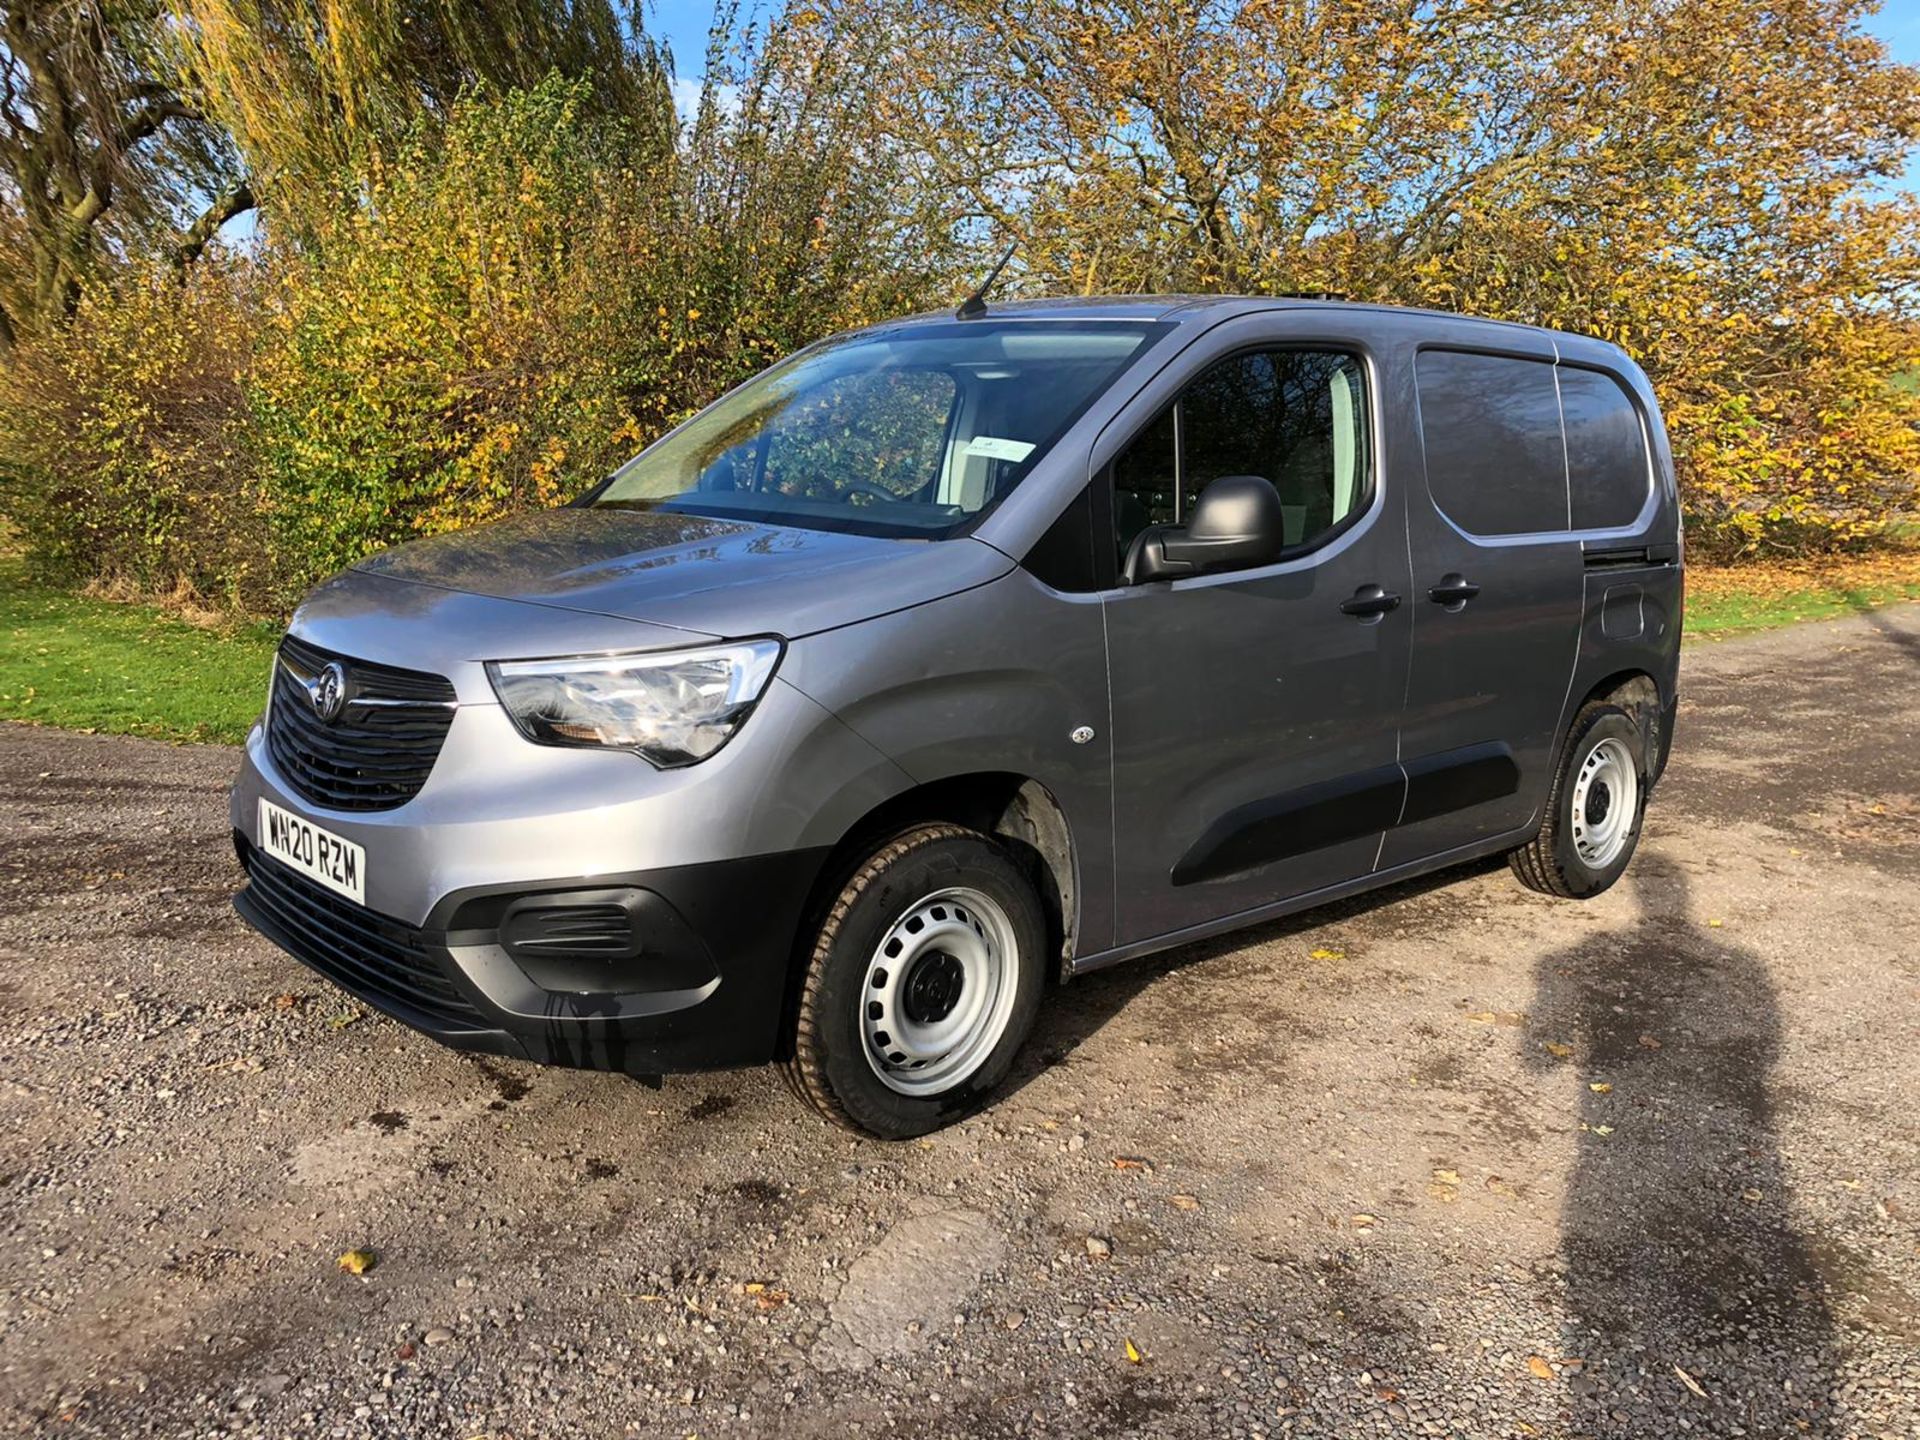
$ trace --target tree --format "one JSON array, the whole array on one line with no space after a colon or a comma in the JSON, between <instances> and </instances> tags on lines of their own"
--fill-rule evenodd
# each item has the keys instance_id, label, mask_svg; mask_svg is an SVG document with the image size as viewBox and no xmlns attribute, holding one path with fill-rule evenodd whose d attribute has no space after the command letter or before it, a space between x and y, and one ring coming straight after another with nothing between
<instances>
[{"instance_id":1,"label":"tree","mask_svg":"<svg viewBox=\"0 0 1920 1440\"><path fill-rule=\"evenodd\" d=\"M1920 71L1894 64L1862 25L1869 0L1037 0L839 0L836 15L893 34L902 59L882 122L927 157L933 183L965 196L970 216L1020 238L1029 282L1044 290L1331 290L1362 299L1431 304L1596 333L1626 345L1652 372L1679 437L1698 533L1727 548L1867 533L1916 501L1915 406L1885 381L1911 362L1920 260L1920 204L1882 188L1920 141Z\"/></svg>"},{"instance_id":2,"label":"tree","mask_svg":"<svg viewBox=\"0 0 1920 1440\"><path fill-rule=\"evenodd\" d=\"M445 114L461 91L475 84L532 85L554 68L594 77L596 103L621 113L672 116L663 61L619 0L543 4L525 0L170 0L0 0L0 334L0 347L10 348L18 334L67 318L104 257L165 257L178 267L195 259L225 223L270 195L273 215L301 223L333 207L357 160L395 145L422 114Z\"/></svg>"},{"instance_id":3,"label":"tree","mask_svg":"<svg viewBox=\"0 0 1920 1440\"><path fill-rule=\"evenodd\" d=\"M170 80L164 56L167 22L157 6L93 0L0 0L0 350L10 349L19 337L70 315L103 250L123 252L169 247L190 257L234 210L251 202L239 180L232 150L198 105Z\"/></svg>"},{"instance_id":4,"label":"tree","mask_svg":"<svg viewBox=\"0 0 1920 1440\"><path fill-rule=\"evenodd\" d=\"M174 33L179 66L205 90L209 110L228 131L269 202L268 217L304 227L358 203L353 178L375 154L392 154L422 117L445 117L461 94L479 84L498 92L531 87L551 72L591 79L594 108L658 128L671 125L672 110L664 58L638 25L637 7L624 0L305 0L171 0L181 21Z\"/></svg>"}]
</instances>

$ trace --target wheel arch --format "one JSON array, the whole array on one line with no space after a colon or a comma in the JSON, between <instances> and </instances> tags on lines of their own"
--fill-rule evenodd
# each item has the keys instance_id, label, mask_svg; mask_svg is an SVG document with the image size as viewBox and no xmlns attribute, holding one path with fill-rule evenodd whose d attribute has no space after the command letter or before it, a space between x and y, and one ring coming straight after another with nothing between
<instances>
[{"instance_id":1,"label":"wheel arch","mask_svg":"<svg viewBox=\"0 0 1920 1440\"><path fill-rule=\"evenodd\" d=\"M1611 673L1593 684L1568 710L1563 727L1563 733L1586 706L1597 702L1614 703L1632 714L1645 739L1650 779L1657 780L1665 762L1671 737L1665 733L1672 698L1664 692L1657 678L1645 668L1629 667Z\"/></svg>"},{"instance_id":2,"label":"wheel arch","mask_svg":"<svg viewBox=\"0 0 1920 1440\"><path fill-rule=\"evenodd\" d=\"M1081 887L1072 833L1066 814L1049 789L1034 778L1007 770L959 773L911 786L878 803L846 828L821 865L801 914L790 965L788 1011L780 1042L782 1058L791 1044L792 1019L815 933L830 904L865 858L888 839L917 824L945 821L998 837L1029 872L1046 917L1055 978L1066 979L1077 944Z\"/></svg>"}]
</instances>

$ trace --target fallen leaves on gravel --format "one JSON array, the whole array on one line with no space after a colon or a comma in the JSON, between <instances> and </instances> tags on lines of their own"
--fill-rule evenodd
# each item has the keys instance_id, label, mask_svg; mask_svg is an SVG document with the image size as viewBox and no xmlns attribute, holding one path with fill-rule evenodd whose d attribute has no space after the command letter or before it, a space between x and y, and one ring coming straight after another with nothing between
<instances>
[{"instance_id":1,"label":"fallen leaves on gravel","mask_svg":"<svg viewBox=\"0 0 1920 1440\"><path fill-rule=\"evenodd\" d=\"M336 1029L342 1029L355 1023L363 1018L363 1012L357 1011L340 1012L330 1017L327 1024Z\"/></svg>"},{"instance_id":2,"label":"fallen leaves on gravel","mask_svg":"<svg viewBox=\"0 0 1920 1440\"><path fill-rule=\"evenodd\" d=\"M339 1268L355 1276L365 1275L376 1263L375 1253L366 1249L352 1249L340 1255L337 1261Z\"/></svg>"},{"instance_id":3,"label":"fallen leaves on gravel","mask_svg":"<svg viewBox=\"0 0 1920 1440\"><path fill-rule=\"evenodd\" d=\"M1126 1156L1115 1156L1112 1161L1113 1167L1117 1170L1134 1170L1151 1171L1153 1167L1152 1162L1142 1157Z\"/></svg>"},{"instance_id":4,"label":"fallen leaves on gravel","mask_svg":"<svg viewBox=\"0 0 1920 1440\"><path fill-rule=\"evenodd\" d=\"M1498 1175L1489 1174L1485 1181L1485 1188L1492 1193L1508 1198L1517 1198L1517 1191L1515 1187Z\"/></svg>"},{"instance_id":5,"label":"fallen leaves on gravel","mask_svg":"<svg viewBox=\"0 0 1920 1440\"><path fill-rule=\"evenodd\" d=\"M1342 949L1326 947L1318 947L1309 952L1311 959L1322 961L1339 961L1346 959L1346 953Z\"/></svg>"},{"instance_id":6,"label":"fallen leaves on gravel","mask_svg":"<svg viewBox=\"0 0 1920 1440\"><path fill-rule=\"evenodd\" d=\"M1534 1377L1543 1380L1552 1380L1555 1376L1551 1365L1543 1356L1533 1355L1527 1358L1527 1368Z\"/></svg>"},{"instance_id":7,"label":"fallen leaves on gravel","mask_svg":"<svg viewBox=\"0 0 1920 1440\"><path fill-rule=\"evenodd\" d=\"M1525 1015L1517 1012L1475 1011L1466 1013L1463 1018L1472 1023L1495 1025L1505 1027L1515 1027L1525 1024Z\"/></svg>"},{"instance_id":8,"label":"fallen leaves on gravel","mask_svg":"<svg viewBox=\"0 0 1920 1440\"><path fill-rule=\"evenodd\" d=\"M1124 1355L1129 1364L1142 1365L1147 1358L1145 1353L1139 1349L1131 1338L1125 1338L1124 1343Z\"/></svg>"},{"instance_id":9,"label":"fallen leaves on gravel","mask_svg":"<svg viewBox=\"0 0 1920 1440\"><path fill-rule=\"evenodd\" d=\"M1198 1210L1201 1206L1199 1200L1193 1195L1181 1193L1172 1195L1169 1202L1176 1208L1188 1211Z\"/></svg>"},{"instance_id":10,"label":"fallen leaves on gravel","mask_svg":"<svg viewBox=\"0 0 1920 1440\"><path fill-rule=\"evenodd\" d=\"M1638 1043L1641 1048L1652 1051L1656 1051L1662 1048L1662 1042L1653 1035L1643 1033L1638 1038Z\"/></svg>"},{"instance_id":11,"label":"fallen leaves on gravel","mask_svg":"<svg viewBox=\"0 0 1920 1440\"><path fill-rule=\"evenodd\" d=\"M1702 1400L1710 1399L1706 1390L1686 1371L1676 1363L1672 1367L1676 1375L1690 1392Z\"/></svg>"},{"instance_id":12,"label":"fallen leaves on gravel","mask_svg":"<svg viewBox=\"0 0 1920 1440\"><path fill-rule=\"evenodd\" d=\"M1597 1082L1590 1082L1588 1087L1591 1092L1601 1095L1611 1094L1612 1088L1610 1082L1599 1081Z\"/></svg>"},{"instance_id":13,"label":"fallen leaves on gravel","mask_svg":"<svg viewBox=\"0 0 1920 1440\"><path fill-rule=\"evenodd\" d=\"M1574 1053L1572 1045L1561 1042L1545 1042L1543 1047L1549 1055L1557 1059L1567 1059Z\"/></svg>"}]
</instances>

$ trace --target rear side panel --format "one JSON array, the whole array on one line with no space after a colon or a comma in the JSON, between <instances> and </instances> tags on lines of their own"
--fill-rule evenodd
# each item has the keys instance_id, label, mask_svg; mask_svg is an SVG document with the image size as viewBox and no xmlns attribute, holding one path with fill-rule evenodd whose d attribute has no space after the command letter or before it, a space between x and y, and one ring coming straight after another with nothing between
<instances>
[{"instance_id":1,"label":"rear side panel","mask_svg":"<svg viewBox=\"0 0 1920 1440\"><path fill-rule=\"evenodd\" d=\"M1561 354L1570 361L1607 370L1631 394L1646 434L1654 474L1653 503L1643 522L1627 530L1587 537L1583 545L1583 606L1579 651L1562 721L1563 728L1586 697L1615 687L1626 675L1645 674L1656 690L1653 713L1640 716L1643 725L1657 732L1649 763L1656 779L1669 753L1677 695L1684 592L1681 516L1673 458L1658 405L1644 374L1622 352L1595 340L1560 336Z\"/></svg>"}]
</instances>

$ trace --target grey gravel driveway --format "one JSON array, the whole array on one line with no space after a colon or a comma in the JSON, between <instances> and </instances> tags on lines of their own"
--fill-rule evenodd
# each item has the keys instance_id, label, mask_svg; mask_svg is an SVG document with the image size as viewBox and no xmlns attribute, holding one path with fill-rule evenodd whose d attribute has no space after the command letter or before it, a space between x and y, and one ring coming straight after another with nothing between
<instances>
[{"instance_id":1,"label":"grey gravel driveway","mask_svg":"<svg viewBox=\"0 0 1920 1440\"><path fill-rule=\"evenodd\" d=\"M1053 999L1011 1094L969 1123L914 1146L862 1142L820 1127L764 1071L668 1078L662 1086L451 1054L354 1005L237 924L222 799L232 752L0 727L0 1432L95 1436L1227 1436L1920 1436L1920 606L1688 649L1678 747L1629 881L1585 906L1524 893L1499 866L1462 871L1074 983ZM379 1257L359 1279L334 1262L356 1246Z\"/></svg>"}]
</instances>

